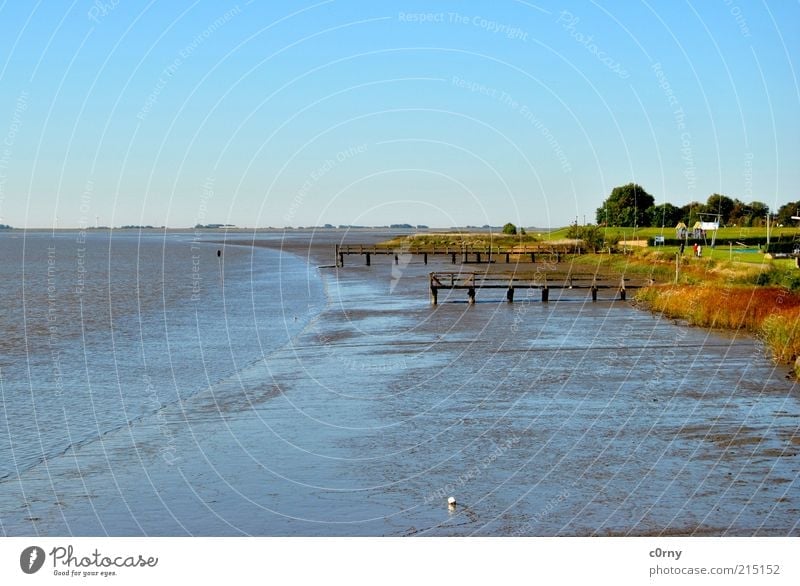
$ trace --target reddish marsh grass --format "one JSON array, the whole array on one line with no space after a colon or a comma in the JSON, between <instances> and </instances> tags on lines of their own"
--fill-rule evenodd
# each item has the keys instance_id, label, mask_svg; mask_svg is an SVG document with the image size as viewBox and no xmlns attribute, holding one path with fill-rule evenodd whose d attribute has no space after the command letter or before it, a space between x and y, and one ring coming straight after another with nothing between
<instances>
[{"instance_id":1,"label":"reddish marsh grass","mask_svg":"<svg viewBox=\"0 0 800 586\"><path fill-rule=\"evenodd\" d=\"M705 285L656 285L642 290L636 298L651 310L669 317L684 319L693 325L739 330L744 329L762 338L771 351L774 359L782 364L796 361L800 355L800 295L793 294L785 288L775 287L724 285L718 283ZM796 365L796 374L800 374L800 365Z\"/></svg>"}]
</instances>

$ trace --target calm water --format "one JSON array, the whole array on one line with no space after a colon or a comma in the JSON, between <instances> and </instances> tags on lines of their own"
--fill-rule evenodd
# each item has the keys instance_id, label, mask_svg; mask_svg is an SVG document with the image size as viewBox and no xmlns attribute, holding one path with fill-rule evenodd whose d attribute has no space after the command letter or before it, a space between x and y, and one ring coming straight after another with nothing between
<instances>
[{"instance_id":1,"label":"calm water","mask_svg":"<svg viewBox=\"0 0 800 586\"><path fill-rule=\"evenodd\" d=\"M367 268L354 256L343 270L315 268L330 261L307 254L311 235L295 234L287 242L297 254L228 244L220 261L215 243L194 243L192 235L94 235L79 244L77 234L2 234L2 363L3 407L0 423L0 518L4 534L219 535L576 535L662 532L730 534L799 534L800 404L796 388L751 339L684 327L608 300L593 304L567 290L562 300L546 305L522 294L513 306L502 302L503 292L480 294L473 308L458 293L432 309L427 298L427 267L416 258L395 268L383 257ZM327 251L341 234L312 236ZM460 503L453 512L445 504L452 494Z\"/></svg>"}]
</instances>

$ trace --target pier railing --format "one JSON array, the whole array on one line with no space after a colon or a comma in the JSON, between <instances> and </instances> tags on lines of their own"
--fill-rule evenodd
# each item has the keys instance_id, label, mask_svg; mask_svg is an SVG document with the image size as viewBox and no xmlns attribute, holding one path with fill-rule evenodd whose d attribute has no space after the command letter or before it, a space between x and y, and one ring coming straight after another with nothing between
<instances>
[{"instance_id":1,"label":"pier railing","mask_svg":"<svg viewBox=\"0 0 800 586\"><path fill-rule=\"evenodd\" d=\"M367 266L371 266L371 257L375 255L393 255L395 264L399 263L400 255L421 255L426 265L430 256L449 256L452 264L484 263L504 262L508 264L512 262L527 262L536 263L537 259L560 262L565 254L581 254L585 252L581 247L568 244L551 245L544 243L535 245L493 246L476 246L472 245L452 246L390 246L384 245L336 244L335 249L335 258L338 266L343 268L345 256L352 255L363 255Z\"/></svg>"},{"instance_id":2,"label":"pier railing","mask_svg":"<svg viewBox=\"0 0 800 586\"><path fill-rule=\"evenodd\" d=\"M431 302L435 306L438 302L438 294L440 290L466 290L469 303L475 303L477 291L483 289L506 289L506 301L513 303L516 289L537 289L541 291L541 301L545 303L549 302L549 293L551 289L584 289L588 291L593 301L597 301L598 291L602 289L613 289L620 300L626 300L626 291L651 284L650 279L640 278L630 278L620 275L581 273L549 273L539 272L528 274L515 272L511 273L430 272L429 279Z\"/></svg>"}]
</instances>

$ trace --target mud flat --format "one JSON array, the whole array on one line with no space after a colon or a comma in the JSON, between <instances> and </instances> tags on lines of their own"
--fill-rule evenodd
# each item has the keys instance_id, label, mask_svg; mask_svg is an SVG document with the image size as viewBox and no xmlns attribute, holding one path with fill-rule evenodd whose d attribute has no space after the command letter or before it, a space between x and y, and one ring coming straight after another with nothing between
<instances>
[{"instance_id":1,"label":"mud flat","mask_svg":"<svg viewBox=\"0 0 800 586\"><path fill-rule=\"evenodd\" d=\"M4 530L9 534L222 535L798 535L800 458L797 438L800 410L797 388L750 337L680 326L619 301L588 299L564 289L544 304L524 294L509 305L502 294L482 294L471 307L461 295L444 296L431 308L427 295L428 272L438 267L413 260L400 266L386 261L337 269L308 269L306 288L277 280L266 299L310 300L268 317L276 331L302 323L288 342L197 394L161 408L158 413L24 472L17 481L28 490L12 498L4 488ZM332 263L333 244L343 241L340 233L257 236L249 265L265 262L261 246L282 252L277 264L301 257L313 267ZM321 306L308 291L322 282L326 296ZM254 238L244 236L236 250L249 250ZM368 235L381 242L386 233ZM168 442L171 462L162 452ZM459 505L448 509L450 495Z\"/></svg>"}]
</instances>

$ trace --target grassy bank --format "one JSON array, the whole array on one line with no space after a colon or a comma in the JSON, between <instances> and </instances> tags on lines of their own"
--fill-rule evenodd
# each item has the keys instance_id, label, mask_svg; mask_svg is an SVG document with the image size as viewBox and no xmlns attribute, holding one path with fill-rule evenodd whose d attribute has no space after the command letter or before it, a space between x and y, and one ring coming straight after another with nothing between
<instances>
[{"instance_id":1,"label":"grassy bank","mask_svg":"<svg viewBox=\"0 0 800 586\"><path fill-rule=\"evenodd\" d=\"M541 243L541 239L534 234L516 235L511 235L500 233L456 232L442 232L440 233L427 233L402 236L381 243L382 246L391 246L402 247L406 246L423 247L427 246L448 247L459 247L463 245L476 247L487 246L510 246Z\"/></svg>"},{"instance_id":2,"label":"grassy bank","mask_svg":"<svg viewBox=\"0 0 800 586\"><path fill-rule=\"evenodd\" d=\"M640 290L636 299L650 310L672 318L685 320L692 325L746 331L763 340L777 363L792 364L795 376L800 377L800 271L781 261L764 261L760 264L724 261L710 259L692 259L682 264L678 283L660 284ZM674 258L671 263L674 282Z\"/></svg>"},{"instance_id":3,"label":"grassy bank","mask_svg":"<svg viewBox=\"0 0 800 586\"><path fill-rule=\"evenodd\" d=\"M784 288L771 286L751 286L710 284L694 285L657 285L641 290L636 299L652 311L674 318L683 319L694 325L746 331L759 337L770 350L775 361L779 363L792 364L796 376L800 376L800 364L797 359L800 354L800 297Z\"/></svg>"}]
</instances>

